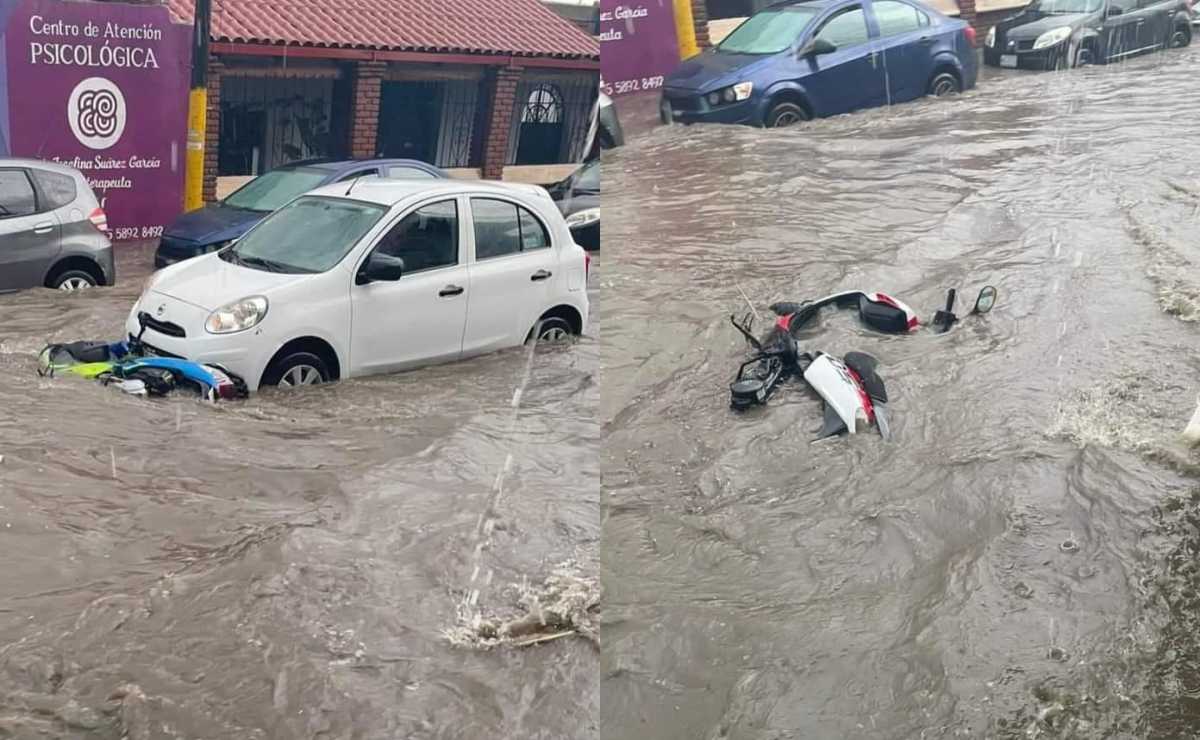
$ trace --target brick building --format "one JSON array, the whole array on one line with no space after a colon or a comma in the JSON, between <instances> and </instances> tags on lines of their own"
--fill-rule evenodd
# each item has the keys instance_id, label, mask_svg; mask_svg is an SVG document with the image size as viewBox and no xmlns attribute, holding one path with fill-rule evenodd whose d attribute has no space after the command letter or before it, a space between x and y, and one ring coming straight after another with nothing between
<instances>
[{"instance_id":1,"label":"brick building","mask_svg":"<svg viewBox=\"0 0 1200 740\"><path fill-rule=\"evenodd\" d=\"M446 0L446 10L432 13L424 0L283 0L266 4L257 0L214 0L207 128L206 201L216 198L218 178L249 177L288 162L317 157L407 157L426 161L455 172L492 178L519 176L519 169L580 160L599 83L599 46L597 40L535 0ZM193 0L168 0L173 14L182 22L192 23Z\"/></svg>"}]
</instances>

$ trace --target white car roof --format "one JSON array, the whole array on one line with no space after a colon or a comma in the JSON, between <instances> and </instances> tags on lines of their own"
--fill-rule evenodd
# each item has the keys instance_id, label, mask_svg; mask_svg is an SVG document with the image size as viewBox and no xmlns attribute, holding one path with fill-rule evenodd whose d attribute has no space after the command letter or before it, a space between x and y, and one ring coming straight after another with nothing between
<instances>
[{"instance_id":1,"label":"white car roof","mask_svg":"<svg viewBox=\"0 0 1200 740\"><path fill-rule=\"evenodd\" d=\"M514 196L533 197L550 201L550 195L544 188L534 185L477 180L390 179L378 177L366 177L354 183L348 181L320 187L312 191L308 195L352 199L390 207L402 201L415 196L434 195L486 194L490 193Z\"/></svg>"}]
</instances>

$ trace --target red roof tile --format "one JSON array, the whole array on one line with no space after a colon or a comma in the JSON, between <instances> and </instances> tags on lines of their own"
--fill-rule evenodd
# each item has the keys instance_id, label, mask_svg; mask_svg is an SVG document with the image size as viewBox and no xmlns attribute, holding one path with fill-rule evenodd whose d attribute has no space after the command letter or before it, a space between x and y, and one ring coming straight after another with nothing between
<instances>
[{"instance_id":1,"label":"red roof tile","mask_svg":"<svg viewBox=\"0 0 1200 740\"><path fill-rule=\"evenodd\" d=\"M219 41L454 53L483 53L576 58L599 58L598 42L536 0L213 0L212 39ZM167 0L173 15L181 22L192 23L194 0Z\"/></svg>"}]
</instances>

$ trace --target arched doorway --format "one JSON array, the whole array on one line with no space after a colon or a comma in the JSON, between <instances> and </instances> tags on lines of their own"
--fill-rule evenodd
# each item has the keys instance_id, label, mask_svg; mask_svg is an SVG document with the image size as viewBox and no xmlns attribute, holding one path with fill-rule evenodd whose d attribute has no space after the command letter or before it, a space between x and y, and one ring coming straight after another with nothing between
<instances>
[{"instance_id":1,"label":"arched doorway","mask_svg":"<svg viewBox=\"0 0 1200 740\"><path fill-rule=\"evenodd\" d=\"M557 85L549 83L539 83L531 89L521 112L519 140L516 164L523 165L553 164L559 162L563 143L565 119L565 111L562 92Z\"/></svg>"}]
</instances>

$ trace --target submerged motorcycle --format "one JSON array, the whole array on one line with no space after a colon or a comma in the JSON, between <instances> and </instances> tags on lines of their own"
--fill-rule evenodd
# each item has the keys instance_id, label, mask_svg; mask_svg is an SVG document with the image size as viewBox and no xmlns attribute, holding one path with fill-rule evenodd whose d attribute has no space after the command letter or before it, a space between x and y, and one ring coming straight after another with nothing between
<instances>
[{"instance_id":1,"label":"submerged motorcycle","mask_svg":"<svg viewBox=\"0 0 1200 740\"><path fill-rule=\"evenodd\" d=\"M54 377L59 374L68 374L96 380L107 386L113 386L131 395L162 397L179 390L190 390L210 401L242 399L248 397L247 386L243 380L219 366L202 364L178 358L155 356L146 351L140 335L121 342L80 342L47 345L39 355L38 374L44 377Z\"/></svg>"},{"instance_id":2,"label":"submerged motorcycle","mask_svg":"<svg viewBox=\"0 0 1200 740\"><path fill-rule=\"evenodd\" d=\"M884 333L907 333L916 331L921 326L917 314L904 303L886 294L847 290L809 303L775 303L769 308L778 318L770 331L761 339L752 334L752 316L747 315L740 322L732 315L730 320L756 351L756 355L741 365L730 387L732 408L739 411L765 404L782 381L799 375L824 401L824 422L818 434L819 439L846 433L853 434L874 425L886 440L891 437L887 408L888 397L885 385L877 371L878 361L866 353L850 352L840 359L819 351L812 353L801 351L796 334L823 309L830 305L846 308L857 307L860 318L866 325ZM956 290L948 291L946 307L937 312L932 322L937 333L944 333L960 320L954 313ZM998 295L995 287L987 286L981 290L969 315L983 315L994 307Z\"/></svg>"}]
</instances>

